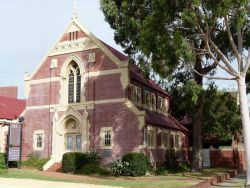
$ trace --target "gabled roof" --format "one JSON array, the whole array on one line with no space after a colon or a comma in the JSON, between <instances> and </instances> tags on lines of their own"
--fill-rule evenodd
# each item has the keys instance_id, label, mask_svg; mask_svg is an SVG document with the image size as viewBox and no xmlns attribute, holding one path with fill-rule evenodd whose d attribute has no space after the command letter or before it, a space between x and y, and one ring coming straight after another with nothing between
<instances>
[{"instance_id":1,"label":"gabled roof","mask_svg":"<svg viewBox=\"0 0 250 188\"><path fill-rule=\"evenodd\" d=\"M112 47L103 41L99 40L115 55L120 61L127 61L128 59L128 57L122 53Z\"/></svg>"},{"instance_id":2,"label":"gabled roof","mask_svg":"<svg viewBox=\"0 0 250 188\"><path fill-rule=\"evenodd\" d=\"M146 79L142 72L134 65L130 65L130 77L132 81L139 82L139 83L148 87L156 91L160 92L160 93L169 97L172 98L171 95L170 95L163 89L157 84L156 83L156 82L151 79Z\"/></svg>"},{"instance_id":3,"label":"gabled roof","mask_svg":"<svg viewBox=\"0 0 250 188\"><path fill-rule=\"evenodd\" d=\"M24 100L15 99L7 97L4 97L0 96L0 119L13 120L18 118L25 109L26 105L26 101Z\"/></svg>"},{"instance_id":4,"label":"gabled roof","mask_svg":"<svg viewBox=\"0 0 250 188\"><path fill-rule=\"evenodd\" d=\"M188 130L179 122L172 116L168 116L163 114L158 113L147 110L145 110L146 112L146 119L147 123L151 124L152 125L159 126L165 128L172 129L184 132L188 132Z\"/></svg>"},{"instance_id":5,"label":"gabled roof","mask_svg":"<svg viewBox=\"0 0 250 188\"><path fill-rule=\"evenodd\" d=\"M124 62L127 60L126 56L121 53L102 41L101 41L85 28L79 21L77 17L71 19L71 21L57 41L52 47L43 59L37 68L30 76L31 80L43 64L51 51L53 50L63 37L65 33L71 29L71 27L76 27L78 28L85 33L88 38L99 48L115 63L120 67L123 67L127 65L127 62Z\"/></svg>"}]
</instances>

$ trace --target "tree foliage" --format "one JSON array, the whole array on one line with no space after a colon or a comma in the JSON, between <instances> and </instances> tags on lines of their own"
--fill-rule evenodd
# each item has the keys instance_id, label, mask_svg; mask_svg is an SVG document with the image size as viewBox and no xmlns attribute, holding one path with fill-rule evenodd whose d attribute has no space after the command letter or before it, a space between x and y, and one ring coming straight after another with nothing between
<instances>
[{"instance_id":1,"label":"tree foliage","mask_svg":"<svg viewBox=\"0 0 250 188\"><path fill-rule=\"evenodd\" d=\"M187 81L185 84L176 86L176 85L172 86L168 91L177 99L172 101L172 113L175 117L179 117L180 119L185 116L191 117L191 120L194 115L195 104L197 103L197 99L200 93L203 92L204 96L203 124L202 131L204 135L212 135L220 140L230 140L236 131L241 130L241 125L239 111L239 107L237 104L237 92L220 91L214 83L210 83L206 89L204 89L199 86L192 81Z\"/></svg>"},{"instance_id":2,"label":"tree foliage","mask_svg":"<svg viewBox=\"0 0 250 188\"><path fill-rule=\"evenodd\" d=\"M206 46L204 39L204 33L209 29L211 39L215 41L219 49L231 58L234 58L226 30L222 19L229 14L234 15L230 19L230 26L233 37L237 39L236 30L237 26L241 26L242 33L244 33L243 47L249 46L250 40L248 13L246 8L248 5L248 0L222 0L218 1L214 0L180 0L178 1L170 0L101 0L101 9L103 10L106 20L115 31L115 41L126 49L124 51L132 56L139 53L144 55L150 59L152 68L162 77L166 77L174 71L181 59L190 62L195 62L195 59L198 55L202 60L202 67L199 71L203 74L207 73L218 65L214 63L214 59L210 57L204 49ZM215 55L219 60L222 57ZM211 49L212 53L215 49Z\"/></svg>"},{"instance_id":3,"label":"tree foliage","mask_svg":"<svg viewBox=\"0 0 250 188\"><path fill-rule=\"evenodd\" d=\"M200 91L198 88L203 86L203 77L210 79L221 79L242 81L249 66L245 51L250 43L250 35L249 0L177 0L100 0L101 4L101 8L104 13L106 20L115 31L115 41L122 46L127 54L134 58L141 57L148 60L146 66L151 68L163 78L165 78L177 71L180 66L184 66L188 69L193 71L192 76L194 83L199 86L189 85L191 94L195 94L191 91ZM204 92L200 92L192 97L192 100L196 101L194 109L195 114L194 119L193 133L196 140L193 144L193 161L192 168L195 170L201 170L201 131L203 115L204 99L205 99ZM217 67L226 72L231 77L220 77L214 76L214 71ZM237 62L236 66L232 66L232 62ZM183 78L187 75L184 71Z\"/></svg>"}]
</instances>

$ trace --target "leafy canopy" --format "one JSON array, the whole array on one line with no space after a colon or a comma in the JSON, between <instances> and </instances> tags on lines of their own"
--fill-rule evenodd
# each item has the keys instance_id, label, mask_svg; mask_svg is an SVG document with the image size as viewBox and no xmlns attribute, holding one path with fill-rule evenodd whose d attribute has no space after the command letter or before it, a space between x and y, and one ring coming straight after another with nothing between
<instances>
[{"instance_id":1,"label":"leafy canopy","mask_svg":"<svg viewBox=\"0 0 250 188\"><path fill-rule=\"evenodd\" d=\"M106 20L115 31L115 39L118 44L125 48L125 52L133 56L137 54L143 55L150 60L150 66L162 77L166 77L174 71L181 61L186 62L194 62L195 58L199 57L202 61L202 67L204 68L199 71L203 74L207 74L211 69L207 71L209 67L215 68L214 59L204 52L206 45L204 41L204 34L208 28L210 37L214 41L218 47L229 59L234 60L233 50L230 44L223 20L225 16L229 15L230 22L229 22L233 38L237 42L237 27L240 26L242 34L244 34L243 43L243 48L250 45L249 19L248 0L177 0L100 0L101 4L101 8L104 13ZM215 52L215 58L221 59Z\"/></svg>"},{"instance_id":2,"label":"leafy canopy","mask_svg":"<svg viewBox=\"0 0 250 188\"><path fill-rule=\"evenodd\" d=\"M239 107L237 104L237 93L235 92L220 91L214 84L215 83L210 83L206 89L204 89L197 85L194 81L190 80L185 83L186 84L175 86L177 85L172 86L169 91L177 100L172 100L172 114L177 117L182 117L187 116L192 118L194 115L198 97L202 92L204 97L203 120L203 124L202 131L204 135L212 135L222 140L230 140L236 131L241 130L241 121L239 113Z\"/></svg>"}]
</instances>

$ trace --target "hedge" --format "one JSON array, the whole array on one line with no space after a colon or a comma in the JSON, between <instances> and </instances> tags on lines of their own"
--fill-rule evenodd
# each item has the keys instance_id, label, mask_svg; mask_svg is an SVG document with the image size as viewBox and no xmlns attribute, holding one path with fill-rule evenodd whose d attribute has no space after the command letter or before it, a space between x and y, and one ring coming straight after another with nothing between
<instances>
[{"instance_id":1,"label":"hedge","mask_svg":"<svg viewBox=\"0 0 250 188\"><path fill-rule=\"evenodd\" d=\"M148 156L147 156L142 153L127 153L129 154L125 154L122 158L122 162L128 164L127 166L126 164L126 170L124 175L133 176L143 176L145 175L147 170L148 170L149 159Z\"/></svg>"},{"instance_id":2,"label":"hedge","mask_svg":"<svg viewBox=\"0 0 250 188\"><path fill-rule=\"evenodd\" d=\"M74 173L78 172L87 164L99 164L100 162L100 157L98 153L94 152L88 152L84 153L78 152L68 152L70 153L66 153L63 155L62 164L62 171L65 172Z\"/></svg>"}]
</instances>

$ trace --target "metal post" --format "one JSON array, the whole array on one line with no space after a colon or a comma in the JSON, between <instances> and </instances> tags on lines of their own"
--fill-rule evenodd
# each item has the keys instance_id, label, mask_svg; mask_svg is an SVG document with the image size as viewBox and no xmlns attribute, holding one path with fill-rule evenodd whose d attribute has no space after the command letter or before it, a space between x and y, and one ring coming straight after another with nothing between
<instances>
[{"instance_id":1,"label":"metal post","mask_svg":"<svg viewBox=\"0 0 250 188\"><path fill-rule=\"evenodd\" d=\"M21 169L21 164L22 150L22 136L23 134L22 133L23 123L20 123L21 128L20 129L20 148L19 146L20 151L19 162L18 168Z\"/></svg>"},{"instance_id":2,"label":"metal post","mask_svg":"<svg viewBox=\"0 0 250 188\"><path fill-rule=\"evenodd\" d=\"M7 142L7 149L6 153L8 153L6 155L7 159L6 164L7 162L7 168L9 168L9 146L10 132L10 124L8 125L8 129Z\"/></svg>"}]
</instances>

